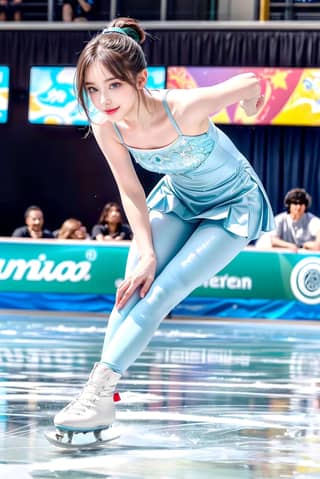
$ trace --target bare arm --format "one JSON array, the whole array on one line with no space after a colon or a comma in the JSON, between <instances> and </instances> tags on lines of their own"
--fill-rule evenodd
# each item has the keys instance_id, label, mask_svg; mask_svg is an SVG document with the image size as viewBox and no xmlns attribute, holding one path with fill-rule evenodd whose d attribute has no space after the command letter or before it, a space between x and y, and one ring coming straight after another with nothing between
<instances>
[{"instance_id":1,"label":"bare arm","mask_svg":"<svg viewBox=\"0 0 320 479\"><path fill-rule=\"evenodd\" d=\"M293 243L282 240L280 237L271 235L271 243L272 247L283 248L287 249L291 251L296 252L298 251L298 247Z\"/></svg>"},{"instance_id":2,"label":"bare arm","mask_svg":"<svg viewBox=\"0 0 320 479\"><path fill-rule=\"evenodd\" d=\"M320 251L320 232L319 230L316 236L316 239L313 241L309 241L303 244L303 248L305 249L317 251Z\"/></svg>"},{"instance_id":3,"label":"bare arm","mask_svg":"<svg viewBox=\"0 0 320 479\"><path fill-rule=\"evenodd\" d=\"M130 156L125 147L118 142L111 124L110 123L102 126L93 125L93 131L97 142L105 156L118 186L123 206L134 236L140 258L140 262L134 275L124 281L118 290L116 304L120 309L137 288L141 285L140 295L143 297L148 290L154 278L156 265L155 254L153 246L149 216L144 191L133 166Z\"/></svg>"},{"instance_id":4,"label":"bare arm","mask_svg":"<svg viewBox=\"0 0 320 479\"><path fill-rule=\"evenodd\" d=\"M100 241L101 242L105 240L105 238L103 234L101 233L100 233L96 235L95 239L96 241Z\"/></svg>"},{"instance_id":5,"label":"bare arm","mask_svg":"<svg viewBox=\"0 0 320 479\"><path fill-rule=\"evenodd\" d=\"M83 10L84 10L87 14L90 10L91 12L92 6L84 0L78 0L78 2Z\"/></svg>"},{"instance_id":6,"label":"bare arm","mask_svg":"<svg viewBox=\"0 0 320 479\"><path fill-rule=\"evenodd\" d=\"M177 102L177 109L184 115L190 115L194 121L202 122L207 120L208 116L230 105L240 102L248 115L256 114L263 102L261 95L261 88L260 81L256 75L252 73L245 73L233 77L219 84L208 87L197 88L186 90L175 90Z\"/></svg>"}]
</instances>

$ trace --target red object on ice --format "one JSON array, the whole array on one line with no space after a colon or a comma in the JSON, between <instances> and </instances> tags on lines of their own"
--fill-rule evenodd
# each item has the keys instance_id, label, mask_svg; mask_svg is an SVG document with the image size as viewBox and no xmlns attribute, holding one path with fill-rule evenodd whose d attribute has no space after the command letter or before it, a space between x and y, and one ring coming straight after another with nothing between
<instances>
[{"instance_id":1,"label":"red object on ice","mask_svg":"<svg viewBox=\"0 0 320 479\"><path fill-rule=\"evenodd\" d=\"M120 394L117 392L115 392L113 396L113 401L115 402L119 402L121 399Z\"/></svg>"}]
</instances>

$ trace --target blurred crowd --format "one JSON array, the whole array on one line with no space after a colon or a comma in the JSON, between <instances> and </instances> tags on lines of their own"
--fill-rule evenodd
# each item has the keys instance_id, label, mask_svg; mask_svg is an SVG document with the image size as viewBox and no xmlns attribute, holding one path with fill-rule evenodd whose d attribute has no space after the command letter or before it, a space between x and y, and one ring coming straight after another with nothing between
<instances>
[{"instance_id":1,"label":"blurred crowd","mask_svg":"<svg viewBox=\"0 0 320 479\"><path fill-rule=\"evenodd\" d=\"M51 231L44 227L45 220L44 213L40 207L36 205L29 206L24 213L25 224L15 229L11 236L18 238L47 239L68 240L82 240L93 239L101 242L112 241L132 240L132 233L130 227L124 222L122 212L119 204L115 202L109 202L103 208L97 222L93 227L91 232L88 232L87 227L78 218L67 218L57 230Z\"/></svg>"},{"instance_id":2,"label":"blurred crowd","mask_svg":"<svg viewBox=\"0 0 320 479\"><path fill-rule=\"evenodd\" d=\"M92 20L96 20L95 16L96 10L96 0L59 0L55 2L55 14L56 20L60 20L64 22L84 22ZM24 11L26 7L30 7L30 3L25 0L0 0L0 21L16 21L18 22L24 20Z\"/></svg>"},{"instance_id":3,"label":"blurred crowd","mask_svg":"<svg viewBox=\"0 0 320 479\"><path fill-rule=\"evenodd\" d=\"M128 224L124 222L120 205L114 201L105 204L96 223L90 232L79 218L67 218L57 230L51 231L44 227L44 214L41 208L35 205L28 207L24 214L25 224L15 229L11 236L18 238L48 238L62 240L95 240L100 242L132 240L132 232ZM313 200L303 188L294 188L285 194L284 203L285 210L275 216L275 230L260 237L252 247L263 250L275 248L296 252L300 250L307 250L320 251L320 218L309 211Z\"/></svg>"}]
</instances>

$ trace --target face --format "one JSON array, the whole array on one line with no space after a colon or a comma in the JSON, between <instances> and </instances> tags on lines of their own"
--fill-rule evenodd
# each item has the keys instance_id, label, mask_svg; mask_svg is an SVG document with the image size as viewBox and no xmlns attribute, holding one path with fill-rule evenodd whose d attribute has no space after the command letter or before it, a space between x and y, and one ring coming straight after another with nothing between
<instances>
[{"instance_id":1,"label":"face","mask_svg":"<svg viewBox=\"0 0 320 479\"><path fill-rule=\"evenodd\" d=\"M85 84L86 90L95 108L106 115L109 120L114 121L118 121L137 114L137 110L139 105L137 92L133 86L128 83L114 77L111 72L97 61L88 67L85 78ZM137 90L140 91L144 88L146 80L146 70L139 73L136 81Z\"/></svg>"},{"instance_id":2,"label":"face","mask_svg":"<svg viewBox=\"0 0 320 479\"><path fill-rule=\"evenodd\" d=\"M25 220L26 224L30 230L38 232L42 230L43 224L44 223L43 214L41 210L31 210Z\"/></svg>"},{"instance_id":3,"label":"face","mask_svg":"<svg viewBox=\"0 0 320 479\"><path fill-rule=\"evenodd\" d=\"M80 224L78 228L75 230L73 232L71 236L72 239L76 239L81 240L86 239L87 235L87 232L86 227L81 224Z\"/></svg>"},{"instance_id":4,"label":"face","mask_svg":"<svg viewBox=\"0 0 320 479\"><path fill-rule=\"evenodd\" d=\"M122 219L121 218L121 213L119 209L115 207L111 207L105 217L106 222L113 223L120 223Z\"/></svg>"},{"instance_id":5,"label":"face","mask_svg":"<svg viewBox=\"0 0 320 479\"><path fill-rule=\"evenodd\" d=\"M289 208L289 213L293 220L298 220L302 217L306 210L306 206L304 203L298 202L291 202Z\"/></svg>"}]
</instances>

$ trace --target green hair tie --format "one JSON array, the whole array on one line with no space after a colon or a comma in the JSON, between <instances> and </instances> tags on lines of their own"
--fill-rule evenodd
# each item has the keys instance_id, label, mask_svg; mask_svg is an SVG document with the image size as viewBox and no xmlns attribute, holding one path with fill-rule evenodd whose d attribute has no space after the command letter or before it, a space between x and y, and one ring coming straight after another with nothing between
<instances>
[{"instance_id":1,"label":"green hair tie","mask_svg":"<svg viewBox=\"0 0 320 479\"><path fill-rule=\"evenodd\" d=\"M109 28L105 28L102 32L102 34L115 33L117 33L129 36L130 37L138 43L140 42L140 37L138 33L134 28L130 27L122 27L124 28L116 27L107 27Z\"/></svg>"}]
</instances>

